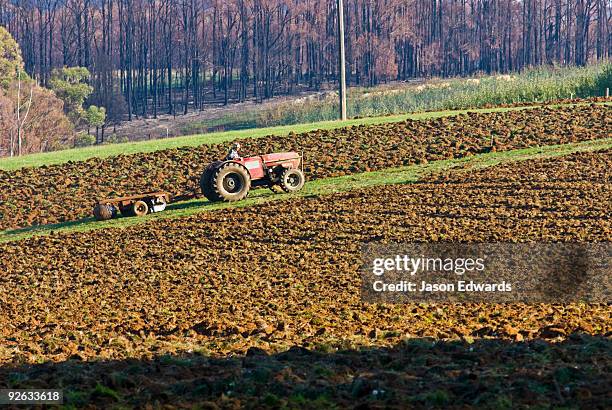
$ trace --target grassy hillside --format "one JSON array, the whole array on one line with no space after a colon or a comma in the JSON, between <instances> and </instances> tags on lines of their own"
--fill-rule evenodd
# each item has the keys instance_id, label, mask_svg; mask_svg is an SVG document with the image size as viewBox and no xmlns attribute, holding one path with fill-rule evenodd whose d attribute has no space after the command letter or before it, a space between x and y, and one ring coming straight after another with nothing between
<instances>
[{"instance_id":1,"label":"grassy hillside","mask_svg":"<svg viewBox=\"0 0 612 410\"><path fill-rule=\"evenodd\" d=\"M514 110L527 109L531 107L514 107L512 108L494 108L467 110L452 110L374 117L349 120L345 122L339 121L327 121L296 125L262 128L194 135L164 139L87 147L8 158L0 158L0 170L8 171L26 167L34 167L64 163L71 161L82 161L92 158L104 158L112 156L132 154L142 152L151 152L160 150L228 142L236 139L264 137L270 135L286 135L291 132L299 133L322 129L333 129L356 125L368 125L384 123L399 122L409 118L417 120L457 115L468 112L502 112Z\"/></svg>"}]
</instances>

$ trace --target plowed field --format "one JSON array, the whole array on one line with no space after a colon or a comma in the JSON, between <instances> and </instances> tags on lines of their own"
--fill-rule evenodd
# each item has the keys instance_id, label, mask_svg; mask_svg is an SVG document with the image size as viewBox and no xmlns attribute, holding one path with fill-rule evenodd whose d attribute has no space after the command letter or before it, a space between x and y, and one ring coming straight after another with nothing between
<instances>
[{"instance_id":1,"label":"plowed field","mask_svg":"<svg viewBox=\"0 0 612 410\"><path fill-rule=\"evenodd\" d=\"M380 187L331 196L287 201L258 207L210 212L176 220L162 220L125 229L36 238L0 245L2 278L0 331L4 338L14 338L21 351L3 350L2 361L17 357L34 362L39 356L62 360L71 356L119 358L150 353L148 343L131 341L139 335L156 335L148 341L157 346L182 340L210 341L222 336L226 342L211 348L218 353L244 349L251 335L276 343L304 343L316 334L320 340L370 334L375 328L422 336L448 337L483 332L486 323L491 333L539 337L544 326L555 324L565 333L580 329L596 333L607 331L610 324L603 320L609 310L604 306L542 307L510 306L497 312L485 306L454 308L365 306L360 303L357 277L360 243L376 241L609 241L612 233L610 213L612 150L588 154L577 154L561 159L517 163L479 171L455 174L421 184ZM466 321L466 314L481 321ZM75 343L64 344L66 336Z\"/></svg>"},{"instance_id":2,"label":"plowed field","mask_svg":"<svg viewBox=\"0 0 612 410\"><path fill-rule=\"evenodd\" d=\"M181 219L157 221L124 229L36 238L0 245L0 364L0 385L54 387L59 383L85 393L72 395L70 403L112 403L122 399L133 405L153 402L174 404L178 394L189 402L213 400L220 406L310 406L407 404L419 406L490 405L497 408L528 404L560 405L569 403L591 408L605 407L610 379L610 306L602 304L538 305L443 304L369 305L360 301L360 245L365 242L418 241L609 241L612 234L609 199L612 195L612 150L540 161L529 161L439 176L420 184L381 187L317 198L296 199L257 207L208 212ZM66 364L13 369L6 366L20 362L62 361L75 358ZM206 359L193 354L228 356L247 352L247 359ZM93 359L111 360L104 364L78 362ZM401 343L405 337L433 338Z\"/></svg>"},{"instance_id":3,"label":"plowed field","mask_svg":"<svg viewBox=\"0 0 612 410\"><path fill-rule=\"evenodd\" d=\"M543 108L503 113L473 114L430 120L354 127L329 131L318 131L283 137L268 137L243 141L243 154L291 150L305 151L307 176L311 179L334 176L450 158L456 158L492 150L504 150L541 145L560 144L609 137L612 124L612 106L591 106L555 108ZM91 160L8 172L0 170L0 230L19 227L68 221L89 215L94 200L98 197L136 193L160 189L177 194L189 193L197 189L199 175L207 163L224 155L228 146L208 145L202 147L167 150L150 153Z\"/></svg>"}]
</instances>

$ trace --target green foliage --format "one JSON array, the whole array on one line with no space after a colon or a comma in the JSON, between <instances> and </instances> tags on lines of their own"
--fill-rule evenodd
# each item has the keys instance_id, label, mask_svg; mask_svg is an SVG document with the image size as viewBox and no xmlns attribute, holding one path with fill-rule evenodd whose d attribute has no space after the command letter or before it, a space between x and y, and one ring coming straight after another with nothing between
<instances>
[{"instance_id":1,"label":"green foliage","mask_svg":"<svg viewBox=\"0 0 612 410\"><path fill-rule=\"evenodd\" d=\"M29 378L26 374L18 372L10 372L8 376L8 383L9 387L13 388L17 388L18 387L24 382L28 380Z\"/></svg>"},{"instance_id":2,"label":"green foliage","mask_svg":"<svg viewBox=\"0 0 612 410\"><path fill-rule=\"evenodd\" d=\"M549 101L567 98L604 96L606 88L612 88L612 63L582 67L541 67L510 75L498 75L467 79L463 78L444 80L439 78L420 85L386 86L371 88L351 88L349 94L349 113L353 118L358 118L441 110L470 109L505 104ZM181 127L181 134L202 133L299 124L336 120L338 115L337 93L331 93L320 98L309 97L286 104L282 104L260 111L253 110L224 116L210 120L193 122Z\"/></svg>"},{"instance_id":3,"label":"green foliage","mask_svg":"<svg viewBox=\"0 0 612 410\"><path fill-rule=\"evenodd\" d=\"M263 398L263 402L266 406L278 408L281 404L279 397L271 393L267 393L265 397Z\"/></svg>"},{"instance_id":4,"label":"green foliage","mask_svg":"<svg viewBox=\"0 0 612 410\"><path fill-rule=\"evenodd\" d=\"M561 367L556 369L554 373L554 378L558 383L562 385L566 385L570 383L580 379L582 375L580 371L576 369L569 367Z\"/></svg>"},{"instance_id":5,"label":"green foliage","mask_svg":"<svg viewBox=\"0 0 612 410\"><path fill-rule=\"evenodd\" d=\"M66 67L54 70L52 77L57 81L63 81L68 83L72 85L76 85L81 84L89 80L90 76L90 73L88 69L84 67Z\"/></svg>"},{"instance_id":6,"label":"green foliage","mask_svg":"<svg viewBox=\"0 0 612 410\"><path fill-rule=\"evenodd\" d=\"M512 409L513 407L513 403L511 397L501 394L494 399L494 400L491 407L500 410Z\"/></svg>"},{"instance_id":7,"label":"green foliage","mask_svg":"<svg viewBox=\"0 0 612 410\"><path fill-rule=\"evenodd\" d=\"M89 394L85 392L72 390L66 390L64 395L64 399L68 408L77 408L86 405L89 398Z\"/></svg>"},{"instance_id":8,"label":"green foliage","mask_svg":"<svg viewBox=\"0 0 612 410\"><path fill-rule=\"evenodd\" d=\"M22 80L26 79L27 76L24 72L24 64L22 58L20 49L18 44L4 27L0 26L0 88L7 89L11 82L17 78L17 72L22 71Z\"/></svg>"},{"instance_id":9,"label":"green foliage","mask_svg":"<svg viewBox=\"0 0 612 410\"><path fill-rule=\"evenodd\" d=\"M119 136L115 134L112 134L110 137L106 138L105 143L110 144L118 144L127 143L129 140L127 136Z\"/></svg>"},{"instance_id":10,"label":"green foliage","mask_svg":"<svg viewBox=\"0 0 612 410\"><path fill-rule=\"evenodd\" d=\"M599 75L595 79L593 88L592 92L597 95L605 96L606 90L607 88L612 94L612 63L608 63Z\"/></svg>"},{"instance_id":11,"label":"green foliage","mask_svg":"<svg viewBox=\"0 0 612 410\"><path fill-rule=\"evenodd\" d=\"M431 391L429 391L421 394L416 397L417 400L425 402L428 406L443 406L448 405L451 401L451 397L447 391L439 389Z\"/></svg>"},{"instance_id":12,"label":"green foliage","mask_svg":"<svg viewBox=\"0 0 612 410\"><path fill-rule=\"evenodd\" d=\"M350 90L348 101L349 116L358 117L365 117L424 111L464 109L506 104L550 101L568 98L604 96L606 87L612 88L612 63L583 67L540 67L509 75L498 75L467 79L440 79L417 85L409 85L397 87L355 88ZM255 119L257 126L287 125L337 119L338 111L337 94L332 93L322 100L307 100L298 104L293 103L275 107L259 113Z\"/></svg>"},{"instance_id":13,"label":"green foliage","mask_svg":"<svg viewBox=\"0 0 612 410\"><path fill-rule=\"evenodd\" d=\"M82 119L86 116L83 106L85 100L93 91L93 87L86 83L90 77L89 71L83 67L74 67L66 68L58 69L53 71L50 82L50 87L64 103L64 110L73 123L77 124Z\"/></svg>"},{"instance_id":14,"label":"green foliage","mask_svg":"<svg viewBox=\"0 0 612 410\"><path fill-rule=\"evenodd\" d=\"M89 125L95 127L99 127L103 126L106 120L106 109L103 107L99 107L92 105L86 110L85 115L86 120Z\"/></svg>"},{"instance_id":15,"label":"green foliage","mask_svg":"<svg viewBox=\"0 0 612 410\"><path fill-rule=\"evenodd\" d=\"M96 397L106 397L119 401L120 397L118 393L114 390L110 388L99 383L98 383L92 392L91 396Z\"/></svg>"},{"instance_id":16,"label":"green foliage","mask_svg":"<svg viewBox=\"0 0 612 410\"><path fill-rule=\"evenodd\" d=\"M96 139L94 135L86 134L88 133L82 132L84 133L80 133L75 137L75 141L74 143L75 147L85 147L94 145L96 143Z\"/></svg>"},{"instance_id":17,"label":"green foliage","mask_svg":"<svg viewBox=\"0 0 612 410\"><path fill-rule=\"evenodd\" d=\"M18 44L4 28L0 26L0 151L19 156L28 153L50 151L65 148L72 138L73 128L62 110L63 105L53 92L40 86L32 79L26 73ZM21 114L18 124L16 120L16 112ZM17 130L20 138L16 137Z\"/></svg>"},{"instance_id":18,"label":"green foliage","mask_svg":"<svg viewBox=\"0 0 612 410\"><path fill-rule=\"evenodd\" d=\"M318 365L314 367L314 371L317 376L328 378L332 377L335 373L330 369L328 367L320 366L318 366Z\"/></svg>"}]
</instances>

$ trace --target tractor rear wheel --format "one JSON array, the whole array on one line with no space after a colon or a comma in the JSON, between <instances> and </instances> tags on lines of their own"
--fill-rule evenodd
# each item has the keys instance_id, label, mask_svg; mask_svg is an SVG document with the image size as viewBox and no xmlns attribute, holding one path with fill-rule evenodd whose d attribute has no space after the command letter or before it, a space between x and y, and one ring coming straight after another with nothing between
<instances>
[{"instance_id":1,"label":"tractor rear wheel","mask_svg":"<svg viewBox=\"0 0 612 410\"><path fill-rule=\"evenodd\" d=\"M217 168L211 179L211 187L214 193L215 200L230 202L242 200L247 196L251 187L251 179L248 170L241 164L234 162L227 162Z\"/></svg>"},{"instance_id":2,"label":"tractor rear wheel","mask_svg":"<svg viewBox=\"0 0 612 410\"><path fill-rule=\"evenodd\" d=\"M132 211L133 215L138 217L146 215L149 211L149 207L146 202L140 200L140 201L135 202L132 206Z\"/></svg>"},{"instance_id":3,"label":"tractor rear wheel","mask_svg":"<svg viewBox=\"0 0 612 410\"><path fill-rule=\"evenodd\" d=\"M218 168L224 162L220 161L217 161L210 164L204 171L201 176L200 181L200 186L202 194L210 201L221 201L222 199L217 196L212 186L212 178L214 174Z\"/></svg>"},{"instance_id":4,"label":"tractor rear wheel","mask_svg":"<svg viewBox=\"0 0 612 410\"><path fill-rule=\"evenodd\" d=\"M285 169L281 175L280 182L280 186L285 192L289 193L296 192L302 189L305 183L305 177L302 171L298 169Z\"/></svg>"},{"instance_id":5,"label":"tractor rear wheel","mask_svg":"<svg viewBox=\"0 0 612 410\"><path fill-rule=\"evenodd\" d=\"M99 221L104 221L112 219L113 215L113 212L111 207L107 205L102 204L97 204L94 208L93 210L93 214L96 220Z\"/></svg>"}]
</instances>

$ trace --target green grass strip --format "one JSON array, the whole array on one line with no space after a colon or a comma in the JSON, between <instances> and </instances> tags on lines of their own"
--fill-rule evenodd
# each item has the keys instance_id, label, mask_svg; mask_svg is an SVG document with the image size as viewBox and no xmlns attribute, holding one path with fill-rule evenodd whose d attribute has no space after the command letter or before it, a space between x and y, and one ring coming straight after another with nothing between
<instances>
[{"instance_id":1,"label":"green grass strip","mask_svg":"<svg viewBox=\"0 0 612 410\"><path fill-rule=\"evenodd\" d=\"M579 152L585 152L612 148L612 138L570 144L538 147L501 152L481 154L459 159L435 161L427 164L408 166L311 181L307 183L302 191L294 194L275 194L267 189L254 190L247 199L236 203L212 203L204 199L198 199L169 205L164 212L137 218L119 218L99 223L92 218L86 218L76 221L17 229L0 232L0 242L15 241L35 236L46 235L52 232L83 232L106 228L123 228L155 220L184 217L202 212L232 208L246 207L269 202L301 197L313 197L361 189L373 186L414 183L424 176L433 173L453 170L458 173L470 169L479 169L509 162L557 157Z\"/></svg>"}]
</instances>

